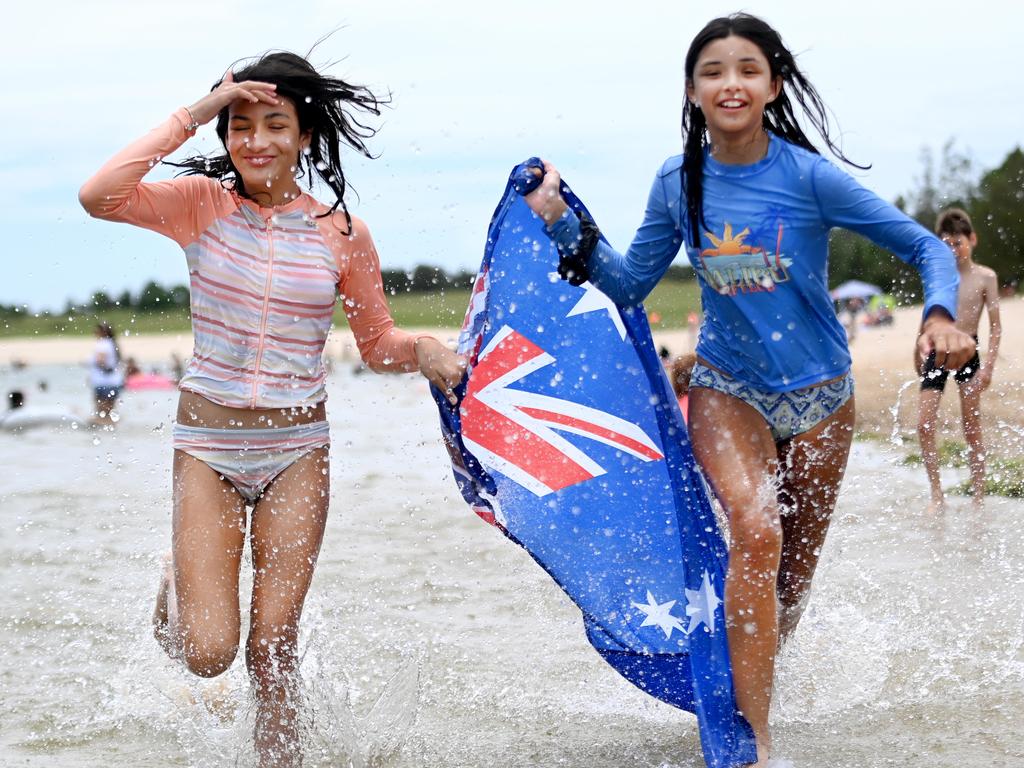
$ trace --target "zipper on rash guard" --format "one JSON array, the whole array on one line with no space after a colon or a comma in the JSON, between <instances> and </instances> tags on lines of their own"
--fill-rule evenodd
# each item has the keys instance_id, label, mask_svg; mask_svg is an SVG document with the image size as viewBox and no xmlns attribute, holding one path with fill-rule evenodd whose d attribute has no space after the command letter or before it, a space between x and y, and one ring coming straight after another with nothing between
<instances>
[{"instance_id":1,"label":"zipper on rash guard","mask_svg":"<svg viewBox=\"0 0 1024 768\"><path fill-rule=\"evenodd\" d=\"M267 275L265 284L261 320L258 338L257 358L255 362L250 403L250 408L256 408L259 373L264 349L265 335L268 319L268 312L273 272L274 246L272 232L272 218L268 218L265 223L268 249Z\"/></svg>"}]
</instances>

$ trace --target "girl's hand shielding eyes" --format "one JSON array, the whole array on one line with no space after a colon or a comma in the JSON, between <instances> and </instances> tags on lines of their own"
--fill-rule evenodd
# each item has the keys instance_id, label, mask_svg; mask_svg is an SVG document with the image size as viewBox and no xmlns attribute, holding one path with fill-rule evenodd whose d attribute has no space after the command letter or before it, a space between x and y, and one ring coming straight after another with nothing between
<instances>
[{"instance_id":1,"label":"girl's hand shielding eyes","mask_svg":"<svg viewBox=\"0 0 1024 768\"><path fill-rule=\"evenodd\" d=\"M215 89L188 108L193 120L199 125L206 124L218 115L220 111L235 101L242 100L254 103L262 101L268 104L276 104L281 103L276 93L276 84L257 81L244 81L240 83L234 81L233 73L229 70Z\"/></svg>"}]
</instances>

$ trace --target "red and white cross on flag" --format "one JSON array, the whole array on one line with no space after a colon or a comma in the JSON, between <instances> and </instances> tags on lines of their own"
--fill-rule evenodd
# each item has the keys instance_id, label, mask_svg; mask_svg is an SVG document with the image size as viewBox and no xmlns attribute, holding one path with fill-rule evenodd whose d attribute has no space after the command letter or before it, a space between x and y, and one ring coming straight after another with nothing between
<instances>
[{"instance_id":1,"label":"red and white cross on flag","mask_svg":"<svg viewBox=\"0 0 1024 768\"><path fill-rule=\"evenodd\" d=\"M659 460L664 457L657 444L637 425L603 411L566 400L509 387L531 373L555 362L555 358L511 327L504 325L481 352L473 369L460 410L463 440L466 447L482 464L501 473L540 497L604 474L603 467L555 431L577 434L614 447L643 461Z\"/></svg>"}]
</instances>

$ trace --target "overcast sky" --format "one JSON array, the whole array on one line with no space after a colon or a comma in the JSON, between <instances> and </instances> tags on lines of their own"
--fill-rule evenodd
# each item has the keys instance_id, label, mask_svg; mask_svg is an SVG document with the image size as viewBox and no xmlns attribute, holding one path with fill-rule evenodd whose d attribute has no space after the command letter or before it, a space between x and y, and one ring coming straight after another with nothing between
<instances>
[{"instance_id":1,"label":"overcast sky","mask_svg":"<svg viewBox=\"0 0 1024 768\"><path fill-rule=\"evenodd\" d=\"M161 121L178 106L196 101L232 61L275 47L304 52L323 34L339 29L313 53L314 65L339 60L330 72L393 95L371 148L380 156L372 162L349 156L346 173L357 193L349 205L370 227L386 268L428 263L451 269L478 267L487 226L511 166L533 153L550 158L588 205L613 243L624 248L639 222L652 176L664 158L680 151L679 121L685 50L693 36L712 17L741 9L761 15L778 29L839 121L844 150L873 169L857 176L888 200L913 188L923 145L937 149L951 137L983 168L995 166L1024 138L1020 54L1024 7L1018 2L819 2L780 0L737 5L714 0L661 2L502 2L320 2L115 1L8 3L1 54L5 119L0 124L4 280L0 280L0 303L60 309L68 298L84 301L95 289L136 291L150 278L169 284L188 281L183 256L173 241L131 227L90 220L77 205L77 188L114 152ZM214 151L218 141L208 126L183 151Z\"/></svg>"}]
</instances>

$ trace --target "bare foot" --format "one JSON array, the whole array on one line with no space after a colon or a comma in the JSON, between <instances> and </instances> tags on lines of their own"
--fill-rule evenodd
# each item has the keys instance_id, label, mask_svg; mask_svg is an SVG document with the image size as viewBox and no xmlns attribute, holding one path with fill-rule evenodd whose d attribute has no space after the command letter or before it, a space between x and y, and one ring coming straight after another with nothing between
<instances>
[{"instance_id":1,"label":"bare foot","mask_svg":"<svg viewBox=\"0 0 1024 768\"><path fill-rule=\"evenodd\" d=\"M926 510L926 514L930 516L935 516L943 514L945 511L945 501L944 496L939 496L937 497L933 496Z\"/></svg>"},{"instance_id":2,"label":"bare foot","mask_svg":"<svg viewBox=\"0 0 1024 768\"><path fill-rule=\"evenodd\" d=\"M237 717L238 703L232 696L230 685L224 674L202 689L202 700L208 712L218 718L221 723L227 724L233 722Z\"/></svg>"}]
</instances>

